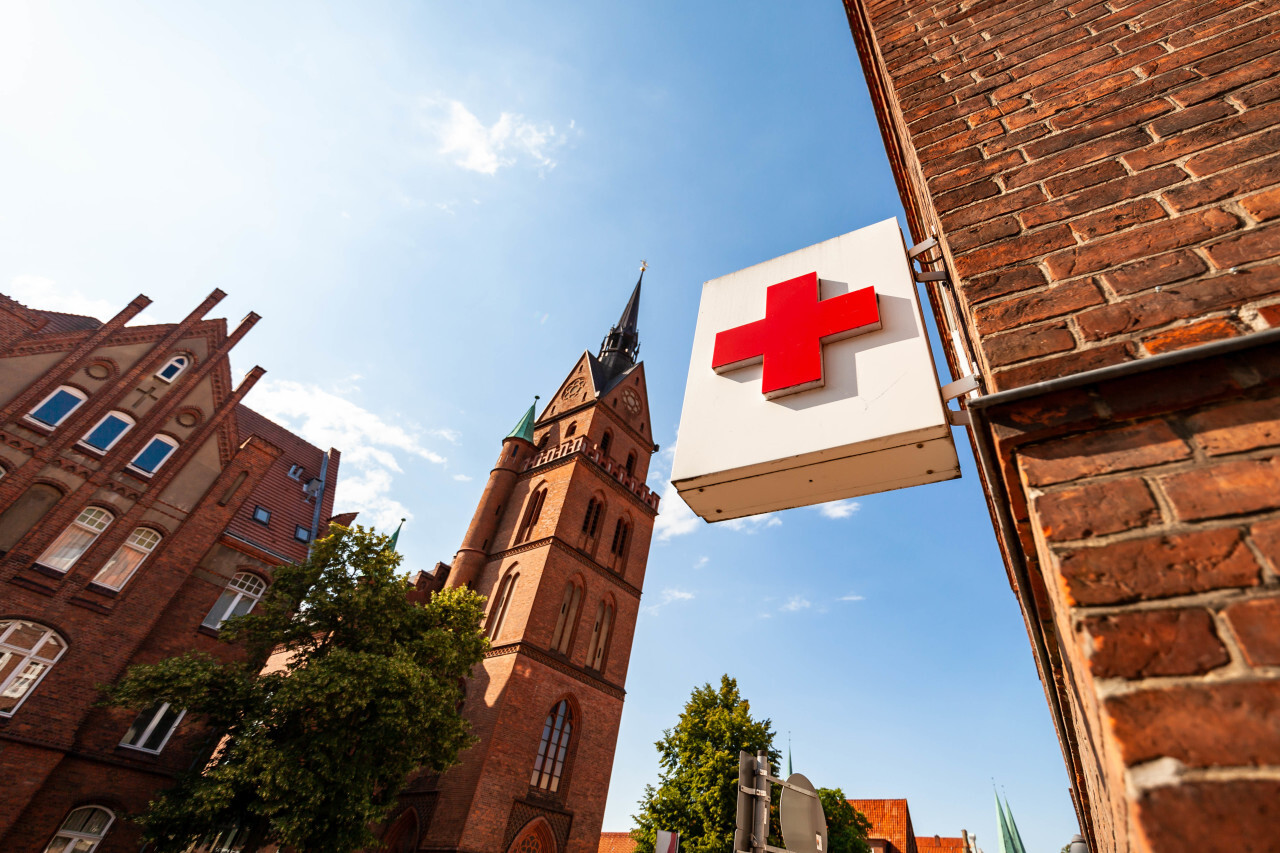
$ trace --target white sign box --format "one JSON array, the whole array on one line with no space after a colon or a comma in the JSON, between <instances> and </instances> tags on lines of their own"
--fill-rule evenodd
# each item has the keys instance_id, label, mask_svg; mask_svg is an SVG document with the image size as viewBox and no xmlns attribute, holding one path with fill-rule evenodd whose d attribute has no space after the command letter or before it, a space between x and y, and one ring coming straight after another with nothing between
<instances>
[{"instance_id":1,"label":"white sign box","mask_svg":"<svg viewBox=\"0 0 1280 853\"><path fill-rule=\"evenodd\" d=\"M684 500L702 519L719 521L959 477L959 465L902 236L895 220L891 219L704 283L671 480Z\"/></svg>"}]
</instances>

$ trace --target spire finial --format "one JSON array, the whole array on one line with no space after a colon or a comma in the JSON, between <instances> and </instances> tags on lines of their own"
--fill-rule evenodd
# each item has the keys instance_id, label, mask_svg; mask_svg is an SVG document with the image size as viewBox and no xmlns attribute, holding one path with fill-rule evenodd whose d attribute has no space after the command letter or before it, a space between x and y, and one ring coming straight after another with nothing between
<instances>
[{"instance_id":1,"label":"spire finial","mask_svg":"<svg viewBox=\"0 0 1280 853\"><path fill-rule=\"evenodd\" d=\"M640 272L642 273L648 269L647 261L642 259L640 263Z\"/></svg>"}]
</instances>

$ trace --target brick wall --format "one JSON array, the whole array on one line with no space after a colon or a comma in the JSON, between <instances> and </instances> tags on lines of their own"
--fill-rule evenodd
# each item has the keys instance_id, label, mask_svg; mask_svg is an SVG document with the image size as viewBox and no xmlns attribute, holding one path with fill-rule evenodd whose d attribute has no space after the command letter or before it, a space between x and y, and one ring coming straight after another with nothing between
<instances>
[{"instance_id":1,"label":"brick wall","mask_svg":"<svg viewBox=\"0 0 1280 853\"><path fill-rule=\"evenodd\" d=\"M947 354L956 374L975 364L989 396L968 401L983 484L1066 758L1083 829L1095 851L1274 849L1280 758L1280 565L1280 420L1280 338L1280 225L1280 3L1189 0L966 0L962 2L847 0L846 7L913 236L936 236L955 287L930 287L935 319L959 332L967 347Z\"/></svg>"}]
</instances>

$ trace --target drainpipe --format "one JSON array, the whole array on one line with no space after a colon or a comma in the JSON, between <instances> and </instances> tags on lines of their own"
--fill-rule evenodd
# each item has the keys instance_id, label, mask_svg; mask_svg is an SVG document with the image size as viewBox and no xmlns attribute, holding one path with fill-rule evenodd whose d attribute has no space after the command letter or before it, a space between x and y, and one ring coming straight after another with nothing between
<instances>
[{"instance_id":1,"label":"drainpipe","mask_svg":"<svg viewBox=\"0 0 1280 853\"><path fill-rule=\"evenodd\" d=\"M327 471L330 455L326 450L323 454L318 487L314 495L315 504L308 545L308 560L313 550L319 524L324 495L327 487Z\"/></svg>"}]
</instances>

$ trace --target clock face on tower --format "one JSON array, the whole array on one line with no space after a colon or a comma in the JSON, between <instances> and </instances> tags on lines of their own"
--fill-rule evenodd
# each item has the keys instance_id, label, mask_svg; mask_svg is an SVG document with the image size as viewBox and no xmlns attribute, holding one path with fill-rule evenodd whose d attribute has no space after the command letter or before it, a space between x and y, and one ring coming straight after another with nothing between
<instances>
[{"instance_id":1,"label":"clock face on tower","mask_svg":"<svg viewBox=\"0 0 1280 853\"><path fill-rule=\"evenodd\" d=\"M624 388L621 394L622 402L626 410L632 415L638 415L642 409L642 402L640 397L632 388Z\"/></svg>"}]
</instances>

